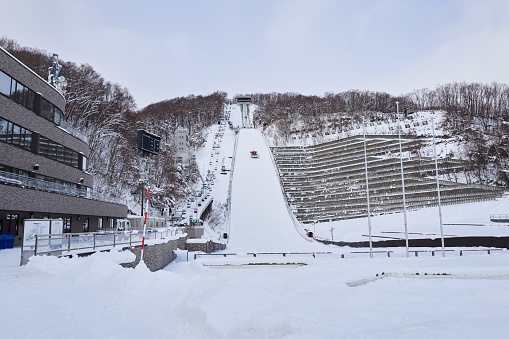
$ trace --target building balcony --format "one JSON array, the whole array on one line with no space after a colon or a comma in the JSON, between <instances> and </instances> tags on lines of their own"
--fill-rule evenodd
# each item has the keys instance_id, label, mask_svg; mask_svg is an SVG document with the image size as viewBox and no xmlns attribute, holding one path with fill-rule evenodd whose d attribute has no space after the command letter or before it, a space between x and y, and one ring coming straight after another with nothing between
<instances>
[{"instance_id":1,"label":"building balcony","mask_svg":"<svg viewBox=\"0 0 509 339\"><path fill-rule=\"evenodd\" d=\"M83 189L71 187L66 185L33 178L22 175L0 171L0 183L3 184L12 185L24 188L28 188L46 192L48 192L82 198L98 201L112 203L122 205L127 205L126 201L122 199L110 197L95 193L88 189Z\"/></svg>"},{"instance_id":2,"label":"building balcony","mask_svg":"<svg viewBox=\"0 0 509 339\"><path fill-rule=\"evenodd\" d=\"M60 127L66 131L70 134L79 139L83 141L88 144L89 139L88 138L85 134L76 129L66 122L65 121L61 121Z\"/></svg>"}]
</instances>

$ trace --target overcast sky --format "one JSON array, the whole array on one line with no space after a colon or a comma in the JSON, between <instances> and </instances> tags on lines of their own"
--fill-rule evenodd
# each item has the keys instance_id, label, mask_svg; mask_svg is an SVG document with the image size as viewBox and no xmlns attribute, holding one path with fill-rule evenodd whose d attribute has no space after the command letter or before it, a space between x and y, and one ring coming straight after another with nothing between
<instances>
[{"instance_id":1,"label":"overcast sky","mask_svg":"<svg viewBox=\"0 0 509 339\"><path fill-rule=\"evenodd\" d=\"M15 40L23 46L36 47L58 55L62 60L90 64L107 80L127 87L136 99L139 108L158 101L191 94L206 95L219 90L228 92L230 96L241 93L294 92L322 95L326 92L335 93L352 89L382 91L397 95L454 81L509 83L509 0L232 0L51 0L0 0L0 34Z\"/></svg>"}]
</instances>

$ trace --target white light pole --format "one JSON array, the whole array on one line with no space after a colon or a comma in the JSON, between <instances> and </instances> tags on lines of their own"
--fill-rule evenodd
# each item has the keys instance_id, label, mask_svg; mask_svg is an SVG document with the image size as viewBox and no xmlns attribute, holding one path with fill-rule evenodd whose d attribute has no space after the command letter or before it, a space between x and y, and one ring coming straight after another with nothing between
<instances>
[{"instance_id":1,"label":"white light pole","mask_svg":"<svg viewBox=\"0 0 509 339\"><path fill-rule=\"evenodd\" d=\"M367 162L366 141L365 124L365 120L363 116L363 131L364 147L365 169L366 192L367 198L367 204L368 224L369 238L370 254L370 258L373 258L372 239L371 221L370 216L370 208L369 193L368 172Z\"/></svg>"},{"instance_id":2,"label":"white light pole","mask_svg":"<svg viewBox=\"0 0 509 339\"><path fill-rule=\"evenodd\" d=\"M440 195L439 176L437 160L436 142L435 139L435 132L434 117L431 117L432 122L433 138L434 150L435 166L436 174L437 192L438 200L439 216L440 224L441 240L442 252L442 256L445 257L445 246L444 239L443 226L442 219L441 204Z\"/></svg>"},{"instance_id":3,"label":"white light pole","mask_svg":"<svg viewBox=\"0 0 509 339\"><path fill-rule=\"evenodd\" d=\"M400 163L401 173L402 189L402 193L404 213L404 220L405 240L406 252L406 256L409 257L409 245L408 234L407 219L406 202L405 189L404 176L402 156L402 152L401 131L401 124L399 114L399 102L396 102L397 107L398 127L399 146L400 154Z\"/></svg>"}]
</instances>

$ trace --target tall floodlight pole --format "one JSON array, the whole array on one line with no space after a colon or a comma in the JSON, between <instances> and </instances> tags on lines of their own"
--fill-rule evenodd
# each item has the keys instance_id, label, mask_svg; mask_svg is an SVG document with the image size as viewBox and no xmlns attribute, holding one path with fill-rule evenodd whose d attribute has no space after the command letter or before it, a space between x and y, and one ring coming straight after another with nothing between
<instances>
[{"instance_id":1,"label":"tall floodlight pole","mask_svg":"<svg viewBox=\"0 0 509 339\"><path fill-rule=\"evenodd\" d=\"M404 220L405 240L406 252L406 256L409 257L409 245L408 234L407 219L406 202L405 189L404 174L403 167L402 152L401 129L401 124L399 114L399 102L396 102L397 110L398 124L398 128L399 146L401 175L402 187L403 206L404 210Z\"/></svg>"},{"instance_id":2,"label":"tall floodlight pole","mask_svg":"<svg viewBox=\"0 0 509 339\"><path fill-rule=\"evenodd\" d=\"M432 122L433 138L434 149L435 167L436 172L437 194L438 198L439 218L440 224L441 240L442 252L442 256L445 257L445 246L443 228L442 215L441 208L440 191L439 180L439 176L437 160L436 142L435 137L435 130L434 117L431 117Z\"/></svg>"},{"instance_id":3,"label":"tall floodlight pole","mask_svg":"<svg viewBox=\"0 0 509 339\"><path fill-rule=\"evenodd\" d=\"M366 188L367 202L368 225L369 237L370 254L370 258L373 258L372 237L371 223L370 214L370 210L369 191L368 174L367 159L366 142L365 121L364 116L363 119L363 131L364 149L365 171Z\"/></svg>"}]
</instances>

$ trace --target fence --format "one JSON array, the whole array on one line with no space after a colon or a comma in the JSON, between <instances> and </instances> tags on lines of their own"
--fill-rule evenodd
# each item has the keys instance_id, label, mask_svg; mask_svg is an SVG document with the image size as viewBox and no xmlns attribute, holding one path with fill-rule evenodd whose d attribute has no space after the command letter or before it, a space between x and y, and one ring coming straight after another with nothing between
<instances>
[{"instance_id":1,"label":"fence","mask_svg":"<svg viewBox=\"0 0 509 339\"><path fill-rule=\"evenodd\" d=\"M68 123L64 121L61 121L61 123L60 127L65 130L70 134L74 136L88 144L89 140L89 139L85 134L80 131L79 131L73 127Z\"/></svg>"},{"instance_id":2,"label":"fence","mask_svg":"<svg viewBox=\"0 0 509 339\"><path fill-rule=\"evenodd\" d=\"M137 232L129 231L127 232L105 232L83 233L75 233L47 235L35 235L35 242L34 255L40 255L53 253L58 254L64 252L82 252L88 250L94 251L102 248L119 246L130 247L142 244L143 232ZM156 239L164 239L167 237L184 233L184 228L170 228L162 230L150 231L146 234L145 240Z\"/></svg>"},{"instance_id":3,"label":"fence","mask_svg":"<svg viewBox=\"0 0 509 339\"><path fill-rule=\"evenodd\" d=\"M509 222L509 214L491 214L490 217L490 221L495 222Z\"/></svg>"}]
</instances>

